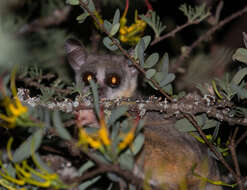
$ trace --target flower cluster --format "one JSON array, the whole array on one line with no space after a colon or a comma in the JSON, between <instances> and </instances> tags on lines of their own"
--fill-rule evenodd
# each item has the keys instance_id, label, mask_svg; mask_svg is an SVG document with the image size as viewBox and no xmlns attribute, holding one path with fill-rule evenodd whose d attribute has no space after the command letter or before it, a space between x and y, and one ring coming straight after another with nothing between
<instances>
[{"instance_id":1,"label":"flower cluster","mask_svg":"<svg viewBox=\"0 0 247 190\"><path fill-rule=\"evenodd\" d=\"M102 152L102 153L106 153L108 151L112 151L112 141L109 137L109 133L108 128L105 121L103 112L102 110L99 122L100 127L98 131L96 133L90 134L87 133L84 128L81 127L79 130L79 138L78 145L84 146L84 147L89 145L89 146ZM122 139L118 144L117 149L117 153L121 152L124 149L129 146L133 141L135 136L136 126L138 125L135 125L135 126L131 128L127 134L121 135L123 137Z\"/></svg>"},{"instance_id":2,"label":"flower cluster","mask_svg":"<svg viewBox=\"0 0 247 190\"><path fill-rule=\"evenodd\" d=\"M36 160L34 155L32 155L32 159L35 166L39 170L35 170L35 169L28 165L27 160L24 160L20 163L13 163L12 166L15 170L15 175L11 174L4 165L0 159L0 168L1 166L0 176L2 177L0 180L0 184L4 187L9 190L17 190L16 186L18 186L18 189L24 190L26 189L25 187L21 188L19 188L20 186L31 185L32 185L43 188L53 187L56 189L65 188L66 186L67 185L63 184L56 173L50 173L40 166ZM11 145L13 141L13 138L10 138L8 142L7 149L8 156L11 161L13 160L11 153Z\"/></svg>"},{"instance_id":3,"label":"flower cluster","mask_svg":"<svg viewBox=\"0 0 247 190\"><path fill-rule=\"evenodd\" d=\"M4 113L0 113L0 120L2 120L2 122L0 122L0 126L7 128L13 128L17 126L21 126L25 127L32 126L36 126L40 124L36 124L31 121L29 116L28 109L26 106L22 105L21 101L19 100L17 96L17 92L15 84L15 77L16 69L14 69L11 74L11 90L13 97L14 98L10 98L5 91L1 82L0 83L0 93L2 94L3 98L0 102L0 106L4 108L5 112Z\"/></svg>"},{"instance_id":4,"label":"flower cluster","mask_svg":"<svg viewBox=\"0 0 247 190\"><path fill-rule=\"evenodd\" d=\"M126 26L127 23L126 14L124 13L120 20L119 38L121 42L126 43L131 45L135 45L141 38L145 29L147 24L143 20L139 19L138 18L138 13L139 12L135 11L135 23L131 24L130 26Z\"/></svg>"}]
</instances>

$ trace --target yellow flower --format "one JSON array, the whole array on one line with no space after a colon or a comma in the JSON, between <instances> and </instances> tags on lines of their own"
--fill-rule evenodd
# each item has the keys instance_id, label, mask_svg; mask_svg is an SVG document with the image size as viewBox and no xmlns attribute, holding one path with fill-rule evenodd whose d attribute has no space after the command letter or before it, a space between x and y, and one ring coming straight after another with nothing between
<instances>
[{"instance_id":1,"label":"yellow flower","mask_svg":"<svg viewBox=\"0 0 247 190\"><path fill-rule=\"evenodd\" d=\"M109 147L111 144L111 140L109 137L107 128L104 117L104 113L105 112L101 111L100 122L99 120L100 128L96 133L92 134L90 134L86 133L85 129L81 128L79 130L79 138L78 145L83 145L81 146L89 145L93 148L95 149L99 149L101 152L105 152L105 147Z\"/></svg>"},{"instance_id":2,"label":"yellow flower","mask_svg":"<svg viewBox=\"0 0 247 190\"><path fill-rule=\"evenodd\" d=\"M96 149L98 149L102 146L100 141L98 140L96 140L91 137L86 133L84 129L80 129L79 132L79 140L78 144L81 145L85 145L89 144L92 147Z\"/></svg>"},{"instance_id":3,"label":"yellow flower","mask_svg":"<svg viewBox=\"0 0 247 190\"><path fill-rule=\"evenodd\" d=\"M2 181L0 181L0 185L5 185L6 188L10 190L15 190L15 188L12 188L12 185L17 185L22 186L28 184L30 184L38 187L45 188L54 187L55 189L66 188L67 190L68 186L62 183L64 182L61 181L56 173L48 173L45 169L41 167L35 159L34 155L32 155L33 163L34 161L34 166L39 169L39 171L34 169L28 165L27 161L25 160L20 163L21 164L17 163L13 164L15 169L17 178L13 177L8 172L3 164L0 159L0 176L2 177ZM13 141L13 138L10 138L7 145L7 151L10 161L13 158L11 152L11 145ZM42 181L37 180L34 176L38 176ZM26 188L20 188L24 190Z\"/></svg>"},{"instance_id":4,"label":"yellow flower","mask_svg":"<svg viewBox=\"0 0 247 190\"><path fill-rule=\"evenodd\" d=\"M16 69L15 67L11 74L11 90L13 97L14 95L13 99L11 99L7 96L5 92L2 92L4 96L3 100L0 102L1 104L5 109L6 114L4 114L0 113L0 119L6 122L7 124L3 126L9 128L13 128L24 118L26 118L26 114L28 110L26 106L23 106L17 96L17 93L15 83L15 77Z\"/></svg>"},{"instance_id":5,"label":"yellow flower","mask_svg":"<svg viewBox=\"0 0 247 190\"><path fill-rule=\"evenodd\" d=\"M105 146L109 146L111 144L111 140L109 139L108 132L105 121L103 112L102 112L100 120L100 130L99 128L98 134L100 138Z\"/></svg>"},{"instance_id":6,"label":"yellow flower","mask_svg":"<svg viewBox=\"0 0 247 190\"><path fill-rule=\"evenodd\" d=\"M120 20L120 24L119 37L120 41L124 42L122 43L127 43L131 45L135 45L141 38L146 27L146 22L140 19L138 19L138 14L136 10L135 12L135 23L129 26L126 26L127 21L126 16L126 12L125 12Z\"/></svg>"},{"instance_id":7,"label":"yellow flower","mask_svg":"<svg viewBox=\"0 0 247 190\"><path fill-rule=\"evenodd\" d=\"M125 137L122 142L118 145L119 151L123 150L124 149L132 143L135 136L135 131L136 127L133 127L125 136Z\"/></svg>"}]
</instances>

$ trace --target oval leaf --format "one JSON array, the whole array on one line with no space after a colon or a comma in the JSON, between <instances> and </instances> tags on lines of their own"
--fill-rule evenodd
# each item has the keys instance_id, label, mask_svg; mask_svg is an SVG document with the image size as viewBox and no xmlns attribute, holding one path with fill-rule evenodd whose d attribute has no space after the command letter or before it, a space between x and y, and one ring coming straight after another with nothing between
<instances>
[{"instance_id":1,"label":"oval leaf","mask_svg":"<svg viewBox=\"0 0 247 190\"><path fill-rule=\"evenodd\" d=\"M169 84L167 85L163 87L162 86L162 90L163 90L170 95L174 94L173 93L173 89L171 84Z\"/></svg>"},{"instance_id":2,"label":"oval leaf","mask_svg":"<svg viewBox=\"0 0 247 190\"><path fill-rule=\"evenodd\" d=\"M103 22L104 27L107 31L108 33L109 31L109 34L112 29L112 25L108 20L104 20L104 24Z\"/></svg>"},{"instance_id":3,"label":"oval leaf","mask_svg":"<svg viewBox=\"0 0 247 190\"><path fill-rule=\"evenodd\" d=\"M137 47L137 56L139 60L141 66L145 65L144 64L144 55L145 43L143 39L142 39L138 42Z\"/></svg>"},{"instance_id":4,"label":"oval leaf","mask_svg":"<svg viewBox=\"0 0 247 190\"><path fill-rule=\"evenodd\" d=\"M114 15L113 21L113 25L117 24L118 22L119 24L120 18L120 13L119 9L117 9Z\"/></svg>"},{"instance_id":5,"label":"oval leaf","mask_svg":"<svg viewBox=\"0 0 247 190\"><path fill-rule=\"evenodd\" d=\"M232 58L234 59L232 60L236 60L244 63L247 64L247 49L243 48L241 48L237 49L237 50L234 54Z\"/></svg>"},{"instance_id":6,"label":"oval leaf","mask_svg":"<svg viewBox=\"0 0 247 190\"><path fill-rule=\"evenodd\" d=\"M110 32L110 36L114 36L118 31L120 26L120 23L115 23L117 24L114 24Z\"/></svg>"},{"instance_id":7,"label":"oval leaf","mask_svg":"<svg viewBox=\"0 0 247 190\"><path fill-rule=\"evenodd\" d=\"M56 131L61 138L65 140L71 140L72 138L69 132L65 129L60 117L59 113L58 111L54 111L52 116L53 120L53 123Z\"/></svg>"},{"instance_id":8,"label":"oval leaf","mask_svg":"<svg viewBox=\"0 0 247 190\"><path fill-rule=\"evenodd\" d=\"M237 85L238 84L240 83L247 74L247 68L242 68L244 69L239 70L234 76L232 80L233 83Z\"/></svg>"},{"instance_id":9,"label":"oval leaf","mask_svg":"<svg viewBox=\"0 0 247 190\"><path fill-rule=\"evenodd\" d=\"M148 35L141 38L144 40L145 45L144 52L150 43L151 41L151 36Z\"/></svg>"},{"instance_id":10,"label":"oval leaf","mask_svg":"<svg viewBox=\"0 0 247 190\"><path fill-rule=\"evenodd\" d=\"M146 63L142 66L145 68L150 68L154 66L155 66L159 59L159 54L158 53L154 53L150 55L145 62Z\"/></svg>"},{"instance_id":11,"label":"oval leaf","mask_svg":"<svg viewBox=\"0 0 247 190\"><path fill-rule=\"evenodd\" d=\"M163 87L170 83L175 79L175 75L173 73L169 73L165 78L165 79L158 84L162 87Z\"/></svg>"},{"instance_id":12,"label":"oval leaf","mask_svg":"<svg viewBox=\"0 0 247 190\"><path fill-rule=\"evenodd\" d=\"M149 79L153 77L155 75L156 71L155 69L151 69L147 70L147 72L145 74L145 76Z\"/></svg>"},{"instance_id":13,"label":"oval leaf","mask_svg":"<svg viewBox=\"0 0 247 190\"><path fill-rule=\"evenodd\" d=\"M90 168L96 165L95 164L93 161L89 160L79 168L78 173L80 175L81 175Z\"/></svg>"},{"instance_id":14,"label":"oval leaf","mask_svg":"<svg viewBox=\"0 0 247 190\"><path fill-rule=\"evenodd\" d=\"M72 5L79 5L79 0L66 0L66 3Z\"/></svg>"},{"instance_id":15,"label":"oval leaf","mask_svg":"<svg viewBox=\"0 0 247 190\"><path fill-rule=\"evenodd\" d=\"M134 165L134 159L132 155L128 153L128 151L127 151L123 153L122 153L119 158L120 167L123 169L126 169L131 171L133 169Z\"/></svg>"},{"instance_id":16,"label":"oval leaf","mask_svg":"<svg viewBox=\"0 0 247 190\"><path fill-rule=\"evenodd\" d=\"M143 53L145 51L149 44L151 40L151 37L149 36L145 36L141 38L141 40L140 39L135 47L134 54L134 58L137 59L138 57L138 49L141 44L140 45L141 42L140 41L143 40L144 44L143 49Z\"/></svg>"},{"instance_id":17,"label":"oval leaf","mask_svg":"<svg viewBox=\"0 0 247 190\"><path fill-rule=\"evenodd\" d=\"M96 182L101 178L101 176L97 176L93 178L86 181L79 185L78 189L81 190L89 189L87 188Z\"/></svg>"},{"instance_id":18,"label":"oval leaf","mask_svg":"<svg viewBox=\"0 0 247 190\"><path fill-rule=\"evenodd\" d=\"M128 109L128 106L124 106L124 105L122 106L118 106L116 109L112 111L110 117L108 121L108 125L110 126L114 124L117 119L118 119L126 113Z\"/></svg>"},{"instance_id":19,"label":"oval leaf","mask_svg":"<svg viewBox=\"0 0 247 190\"><path fill-rule=\"evenodd\" d=\"M89 15L89 13L88 12L84 12L84 13L78 16L77 16L76 20L80 23L83 23L85 20Z\"/></svg>"},{"instance_id":20,"label":"oval leaf","mask_svg":"<svg viewBox=\"0 0 247 190\"><path fill-rule=\"evenodd\" d=\"M153 89L158 90L152 83L151 81L148 81L148 83Z\"/></svg>"},{"instance_id":21,"label":"oval leaf","mask_svg":"<svg viewBox=\"0 0 247 190\"><path fill-rule=\"evenodd\" d=\"M105 37L103 40L103 44L110 50L112 51L116 51L118 48L111 40L109 37Z\"/></svg>"},{"instance_id":22,"label":"oval leaf","mask_svg":"<svg viewBox=\"0 0 247 190\"><path fill-rule=\"evenodd\" d=\"M144 144L144 140L145 138L143 134L141 132L135 139L132 145L132 151L134 155L138 154L139 152L142 148Z\"/></svg>"},{"instance_id":23,"label":"oval leaf","mask_svg":"<svg viewBox=\"0 0 247 190\"><path fill-rule=\"evenodd\" d=\"M161 72L157 72L154 77L155 81L159 82L158 83L162 82L165 78L166 75L165 74Z\"/></svg>"},{"instance_id":24,"label":"oval leaf","mask_svg":"<svg viewBox=\"0 0 247 190\"><path fill-rule=\"evenodd\" d=\"M33 154L39 147L41 143L43 135L43 128L40 128L37 130L20 145L14 153L13 156L13 162L19 162L27 158Z\"/></svg>"}]
</instances>

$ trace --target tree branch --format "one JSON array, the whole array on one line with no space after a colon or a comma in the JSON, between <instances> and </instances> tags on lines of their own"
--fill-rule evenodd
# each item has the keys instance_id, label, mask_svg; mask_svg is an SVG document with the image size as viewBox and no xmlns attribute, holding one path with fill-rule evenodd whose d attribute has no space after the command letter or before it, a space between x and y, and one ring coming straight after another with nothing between
<instances>
[{"instance_id":1,"label":"tree branch","mask_svg":"<svg viewBox=\"0 0 247 190\"><path fill-rule=\"evenodd\" d=\"M181 66L185 60L186 56L187 58L196 46L197 47L201 42L205 40L211 35L218 30L233 20L239 17L247 12L247 6L244 7L244 8L231 15L218 23L218 24L214 26L210 29L203 35L202 35L194 42L188 47L187 47L185 52L179 57L174 65L173 64L172 70L176 69L177 68L181 67Z\"/></svg>"},{"instance_id":2,"label":"tree branch","mask_svg":"<svg viewBox=\"0 0 247 190\"><path fill-rule=\"evenodd\" d=\"M217 157L221 162L234 177L237 181L238 180L238 176L234 171L228 164L223 157L216 149L210 141L209 141L199 125L198 124L194 117L190 114L186 113L184 113L184 117L186 117L193 125L197 130L203 139L210 149Z\"/></svg>"},{"instance_id":3,"label":"tree branch","mask_svg":"<svg viewBox=\"0 0 247 190\"><path fill-rule=\"evenodd\" d=\"M150 45L152 46L160 42L161 41L165 40L165 39L170 37L174 37L176 33L191 25L198 24L203 20L194 20L196 21L189 22L189 21L184 24L180 26L178 26L173 30L166 34L160 37L153 40Z\"/></svg>"}]
</instances>

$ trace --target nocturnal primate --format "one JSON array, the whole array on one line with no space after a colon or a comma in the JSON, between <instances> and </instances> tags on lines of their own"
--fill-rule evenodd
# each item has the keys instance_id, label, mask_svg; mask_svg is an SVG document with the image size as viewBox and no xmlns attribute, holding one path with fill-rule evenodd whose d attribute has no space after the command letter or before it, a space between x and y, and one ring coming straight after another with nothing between
<instances>
[{"instance_id":1,"label":"nocturnal primate","mask_svg":"<svg viewBox=\"0 0 247 190\"><path fill-rule=\"evenodd\" d=\"M185 189L185 185L190 190L196 190L200 189L207 190L220 190L221 187L207 183L207 182L201 178L207 178L213 180L219 180L219 172L215 162L209 155L207 147L196 141L193 137L188 134L179 132L173 127L173 123L169 123L160 125L146 126L144 131L145 137L145 141L144 148L137 159L137 163L134 169L134 173L140 177L144 177L144 175L148 173L152 176L149 179L150 183L157 185L164 185L168 190ZM74 70L76 83L84 82L87 86L89 80L94 79L97 83L99 87L99 96L111 99L113 98L130 97L136 92L138 71L133 67L129 67L126 59L122 56L117 55L95 54L88 53L80 42L74 39L70 39L66 41L65 47L69 63Z\"/></svg>"}]
</instances>

